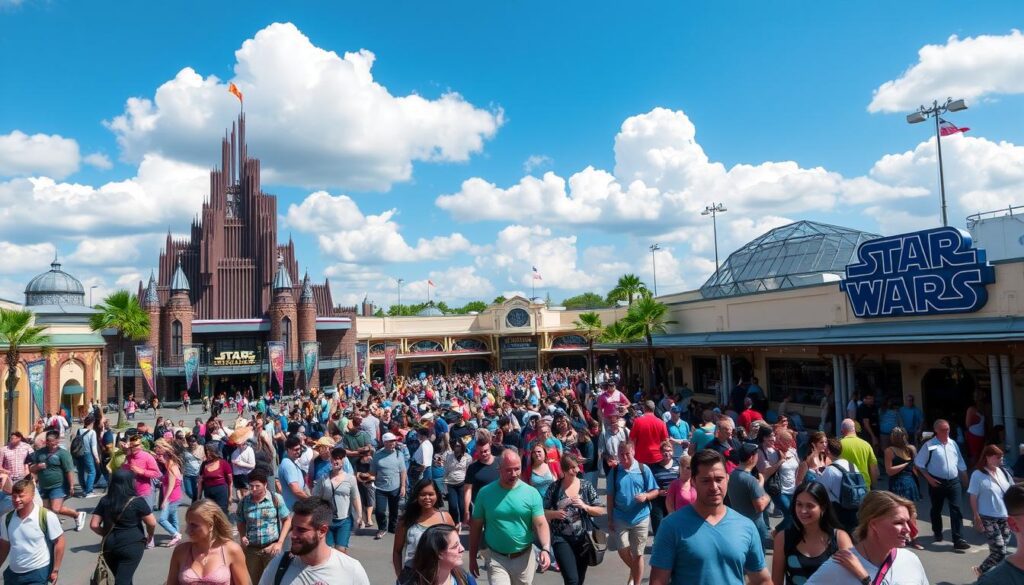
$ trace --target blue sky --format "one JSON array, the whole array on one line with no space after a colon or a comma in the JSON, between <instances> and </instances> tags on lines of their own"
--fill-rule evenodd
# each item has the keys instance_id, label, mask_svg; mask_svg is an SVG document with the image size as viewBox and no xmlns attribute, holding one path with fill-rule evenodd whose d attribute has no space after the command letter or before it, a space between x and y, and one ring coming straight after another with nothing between
<instances>
[{"instance_id":1,"label":"blue sky","mask_svg":"<svg viewBox=\"0 0 1024 585\"><path fill-rule=\"evenodd\" d=\"M383 306L395 301L395 278L405 278L404 299L424 297L427 278L438 284L434 295L453 303L529 289L529 267L538 266L554 301L589 289L604 293L623 271L651 280L648 244L660 241L658 292L697 288L714 268L710 228L698 211L714 199L731 207L719 226L722 255L772 227L803 218L887 234L938 224L933 138L925 126L907 126L903 116L919 102L966 96L972 108L949 118L972 131L943 142L953 225L970 213L1019 202L1024 177L1021 120L1024 52L1019 4L986 2L984 10L956 4L917 14L882 2L844 6L809 1L770 6L751 3L482 3L478 2L278 5L269 3L81 3L0 0L0 65L4 72L0 110L0 236L0 297L20 299L24 283L59 251L68 269L102 294L148 274L167 228L182 234L203 196L206 171L218 161L219 140L238 106L223 88L232 80L245 90L251 153L268 169L263 190L279 195L280 233L296 237L300 260L317 280L330 275L336 300L350 302L366 294Z\"/></svg>"}]
</instances>

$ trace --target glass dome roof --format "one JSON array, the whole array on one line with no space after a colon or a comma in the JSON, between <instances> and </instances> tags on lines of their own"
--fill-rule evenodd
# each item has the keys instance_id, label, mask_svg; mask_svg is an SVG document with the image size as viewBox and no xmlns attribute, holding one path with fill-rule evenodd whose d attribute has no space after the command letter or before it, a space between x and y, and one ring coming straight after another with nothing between
<instances>
[{"instance_id":1,"label":"glass dome roof","mask_svg":"<svg viewBox=\"0 0 1024 585\"><path fill-rule=\"evenodd\" d=\"M444 316L444 313L438 308L432 304L417 312L417 316L424 316L429 317Z\"/></svg>"},{"instance_id":2,"label":"glass dome roof","mask_svg":"<svg viewBox=\"0 0 1024 585\"><path fill-rule=\"evenodd\" d=\"M69 274L61 270L61 265L55 257L50 270L35 277L29 282L25 289L26 301L26 306L53 305L63 304L68 305L84 305L85 290L81 282Z\"/></svg>"},{"instance_id":3,"label":"glass dome roof","mask_svg":"<svg viewBox=\"0 0 1024 585\"><path fill-rule=\"evenodd\" d=\"M716 298L797 287L840 279L862 242L879 237L878 235L847 228L809 221L799 221L772 230L753 240L730 255L700 289L703 298Z\"/></svg>"}]
</instances>

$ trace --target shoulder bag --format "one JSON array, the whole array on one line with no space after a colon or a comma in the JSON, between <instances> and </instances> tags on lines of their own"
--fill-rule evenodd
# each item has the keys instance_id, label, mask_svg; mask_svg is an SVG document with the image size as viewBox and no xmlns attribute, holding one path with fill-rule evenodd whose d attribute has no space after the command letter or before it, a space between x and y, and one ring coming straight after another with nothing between
<instances>
[{"instance_id":1,"label":"shoulder bag","mask_svg":"<svg viewBox=\"0 0 1024 585\"><path fill-rule=\"evenodd\" d=\"M103 538L101 542L100 552L98 556L96 566L90 581L90 585L115 585L115 575L108 565L104 555L104 547L108 536L114 532L116 524L127 508L136 498L132 497L125 505L113 520L111 528Z\"/></svg>"}]
</instances>

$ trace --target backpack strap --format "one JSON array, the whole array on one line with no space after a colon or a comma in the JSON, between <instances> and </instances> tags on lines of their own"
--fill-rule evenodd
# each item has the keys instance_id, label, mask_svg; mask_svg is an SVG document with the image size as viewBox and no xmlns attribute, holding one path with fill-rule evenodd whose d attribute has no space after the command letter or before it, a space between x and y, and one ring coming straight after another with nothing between
<instances>
[{"instance_id":1,"label":"backpack strap","mask_svg":"<svg viewBox=\"0 0 1024 585\"><path fill-rule=\"evenodd\" d=\"M881 585L894 563L897 552L897 549L892 549L888 554L882 563L875 577L872 581L872 585Z\"/></svg>"},{"instance_id":2,"label":"backpack strap","mask_svg":"<svg viewBox=\"0 0 1024 585\"><path fill-rule=\"evenodd\" d=\"M274 576L273 585L281 585L284 576L291 564L294 556L289 552L282 557L280 561Z\"/></svg>"}]
</instances>

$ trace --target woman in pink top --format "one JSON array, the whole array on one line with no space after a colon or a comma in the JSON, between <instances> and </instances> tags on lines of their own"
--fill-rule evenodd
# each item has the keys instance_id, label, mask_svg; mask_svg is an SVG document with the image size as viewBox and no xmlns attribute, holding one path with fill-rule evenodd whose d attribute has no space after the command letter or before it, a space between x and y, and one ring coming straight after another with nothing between
<instances>
[{"instance_id":1,"label":"woman in pink top","mask_svg":"<svg viewBox=\"0 0 1024 585\"><path fill-rule=\"evenodd\" d=\"M671 482L667 491L666 500L666 505L669 513L672 513L681 508L691 504L696 500L696 491L691 482L691 459L689 455L683 454L679 460L679 478Z\"/></svg>"},{"instance_id":2,"label":"woman in pink top","mask_svg":"<svg viewBox=\"0 0 1024 585\"><path fill-rule=\"evenodd\" d=\"M181 539L178 515L177 511L182 495L182 474L180 460L171 444L163 439L157 439L154 449L156 456L163 465L165 470L162 479L164 497L158 522L173 537L164 545L170 548L175 546ZM152 540L147 545L150 549L153 545Z\"/></svg>"},{"instance_id":3,"label":"woman in pink top","mask_svg":"<svg viewBox=\"0 0 1024 585\"><path fill-rule=\"evenodd\" d=\"M143 449L141 439L137 434L129 439L127 452L123 466L135 473L136 489L136 495L145 499L153 508L156 504L152 483L153 479L160 478L162 474L154 457Z\"/></svg>"},{"instance_id":4,"label":"woman in pink top","mask_svg":"<svg viewBox=\"0 0 1024 585\"><path fill-rule=\"evenodd\" d=\"M201 500L192 504L186 514L186 529L190 540L176 546L169 565L166 585L251 585L242 548L232 540L231 524L217 504L209 500Z\"/></svg>"}]
</instances>

